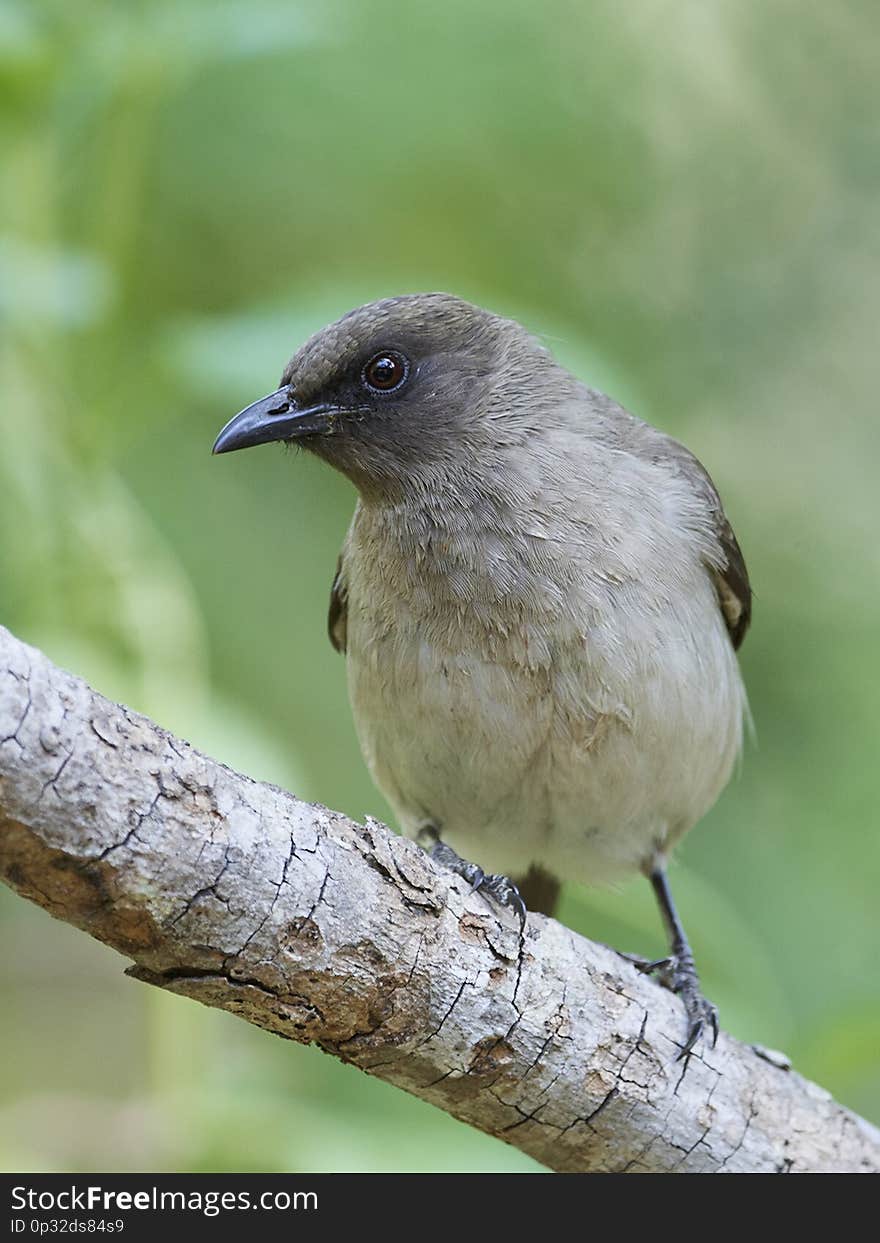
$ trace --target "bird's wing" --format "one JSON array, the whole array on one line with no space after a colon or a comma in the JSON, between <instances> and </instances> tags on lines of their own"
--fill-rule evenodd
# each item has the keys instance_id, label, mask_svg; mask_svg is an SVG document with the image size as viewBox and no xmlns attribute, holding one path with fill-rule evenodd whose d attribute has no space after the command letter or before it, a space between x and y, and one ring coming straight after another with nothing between
<instances>
[{"instance_id":1,"label":"bird's wing","mask_svg":"<svg viewBox=\"0 0 880 1243\"><path fill-rule=\"evenodd\" d=\"M331 589L328 613L328 634L332 645L336 651L345 654L346 649L347 629L348 594L344 573L343 557L340 553Z\"/></svg>"},{"instance_id":2,"label":"bird's wing","mask_svg":"<svg viewBox=\"0 0 880 1243\"><path fill-rule=\"evenodd\" d=\"M716 529L721 548L726 558L726 565L721 568L712 568L720 604L734 648L738 649L743 641L751 620L752 602L752 593L745 561L734 532L719 500L716 516Z\"/></svg>"},{"instance_id":3,"label":"bird's wing","mask_svg":"<svg viewBox=\"0 0 880 1243\"><path fill-rule=\"evenodd\" d=\"M720 555L707 563L713 577L720 605L734 648L740 647L750 623L752 606L752 593L745 561L734 532L725 512L718 492L707 470L693 454L679 443L670 439L671 457L676 470L685 476L707 505Z\"/></svg>"}]
</instances>

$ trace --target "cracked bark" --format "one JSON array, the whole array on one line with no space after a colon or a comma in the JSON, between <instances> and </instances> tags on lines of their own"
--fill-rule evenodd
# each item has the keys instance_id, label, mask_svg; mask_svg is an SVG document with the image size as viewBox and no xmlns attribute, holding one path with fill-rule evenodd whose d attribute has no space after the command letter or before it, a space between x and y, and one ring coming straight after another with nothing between
<instances>
[{"instance_id":1,"label":"cracked bark","mask_svg":"<svg viewBox=\"0 0 880 1243\"><path fill-rule=\"evenodd\" d=\"M716 1049L702 1049L684 1065L673 1060L685 1026L680 1003L614 953L541 916L530 915L522 941L513 914L495 910L457 878L437 868L419 848L372 820L364 825L228 770L132 711L109 702L0 627L0 874L16 891L131 958L133 977L233 1013L280 1036L319 1046L563 1171L880 1171L880 1131L834 1102L825 1091L722 1033Z\"/></svg>"}]
</instances>

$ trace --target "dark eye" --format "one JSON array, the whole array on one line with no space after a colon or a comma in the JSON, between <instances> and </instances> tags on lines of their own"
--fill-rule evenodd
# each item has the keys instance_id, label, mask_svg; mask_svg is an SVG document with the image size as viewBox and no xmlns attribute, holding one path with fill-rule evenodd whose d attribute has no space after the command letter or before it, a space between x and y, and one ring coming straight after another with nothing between
<instances>
[{"instance_id":1,"label":"dark eye","mask_svg":"<svg viewBox=\"0 0 880 1243\"><path fill-rule=\"evenodd\" d=\"M395 352L386 351L373 356L366 364L363 370L363 379L370 388L383 392L388 392L401 386L407 378L409 370L409 364L405 357Z\"/></svg>"}]
</instances>

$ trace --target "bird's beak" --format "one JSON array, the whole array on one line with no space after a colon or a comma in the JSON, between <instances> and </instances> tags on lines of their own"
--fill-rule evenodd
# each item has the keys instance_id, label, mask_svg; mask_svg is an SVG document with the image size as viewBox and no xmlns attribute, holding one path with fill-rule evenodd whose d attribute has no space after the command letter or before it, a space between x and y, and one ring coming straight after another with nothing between
<instances>
[{"instance_id":1,"label":"bird's beak","mask_svg":"<svg viewBox=\"0 0 880 1243\"><path fill-rule=\"evenodd\" d=\"M338 412L325 405L316 405L303 408L297 405L287 388L282 388L251 404L231 419L221 431L213 445L212 454L220 454L264 443L293 439L329 430Z\"/></svg>"}]
</instances>

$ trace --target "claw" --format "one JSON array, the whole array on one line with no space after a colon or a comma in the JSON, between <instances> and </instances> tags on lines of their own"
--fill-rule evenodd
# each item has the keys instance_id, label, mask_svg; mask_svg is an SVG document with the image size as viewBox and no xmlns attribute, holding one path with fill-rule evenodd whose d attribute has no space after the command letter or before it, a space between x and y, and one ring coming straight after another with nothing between
<instances>
[{"instance_id":1,"label":"claw","mask_svg":"<svg viewBox=\"0 0 880 1243\"><path fill-rule=\"evenodd\" d=\"M681 1061L690 1055L694 1047L701 1037L704 1029L704 1021L701 1017L693 1023L690 1027L687 1039L682 1047L676 1056L675 1061Z\"/></svg>"},{"instance_id":2,"label":"claw","mask_svg":"<svg viewBox=\"0 0 880 1243\"><path fill-rule=\"evenodd\" d=\"M519 921L521 933L525 926L527 911L525 904L515 884L506 877L498 874L487 874L477 865L464 860L449 846L441 840L435 827L429 824L419 831L418 840L434 859L467 881L472 892L476 891L493 900L499 905L511 908Z\"/></svg>"},{"instance_id":3,"label":"claw","mask_svg":"<svg viewBox=\"0 0 880 1243\"><path fill-rule=\"evenodd\" d=\"M519 920L521 931L525 926L527 912L525 904L515 884L505 876L497 874L491 874L483 877L477 888L480 892L494 900L497 904L511 908Z\"/></svg>"},{"instance_id":4,"label":"claw","mask_svg":"<svg viewBox=\"0 0 880 1243\"><path fill-rule=\"evenodd\" d=\"M684 1005L688 1020L688 1034L684 1045L677 1056L676 1060L681 1060L689 1055L701 1039L710 1032L712 1037L711 1048L716 1046L718 1034L717 1008L702 995L697 974L691 960L683 958L674 962L667 986L680 997Z\"/></svg>"},{"instance_id":5,"label":"claw","mask_svg":"<svg viewBox=\"0 0 880 1243\"><path fill-rule=\"evenodd\" d=\"M515 899L512 904L512 907L519 920L521 933L525 928L527 917L527 908L525 903L517 888Z\"/></svg>"},{"instance_id":6,"label":"claw","mask_svg":"<svg viewBox=\"0 0 880 1243\"><path fill-rule=\"evenodd\" d=\"M717 1009L703 997L695 968L689 955L673 955L651 961L640 959L632 955L623 955L645 974L656 974L658 982L681 998L688 1018L687 1039L674 1060L678 1061L688 1057L702 1037L709 1031L712 1036L712 1048L716 1045L719 1031Z\"/></svg>"},{"instance_id":7,"label":"claw","mask_svg":"<svg viewBox=\"0 0 880 1243\"><path fill-rule=\"evenodd\" d=\"M526 929L526 905L523 901L521 892L516 887L512 880L508 880L506 876L496 876L488 876L483 887L501 906L509 906L520 922L520 929Z\"/></svg>"},{"instance_id":8,"label":"claw","mask_svg":"<svg viewBox=\"0 0 880 1243\"><path fill-rule=\"evenodd\" d=\"M716 1007L700 996L699 1001L703 1008L703 1013L691 1022L686 1042L674 1060L679 1061L689 1056L692 1051L707 1030L711 1031L712 1036L711 1047L714 1048L717 1042L719 1028Z\"/></svg>"},{"instance_id":9,"label":"claw","mask_svg":"<svg viewBox=\"0 0 880 1243\"><path fill-rule=\"evenodd\" d=\"M476 865L469 865L473 868L471 876L467 877L470 883L470 890L473 892L481 888L487 879L485 873Z\"/></svg>"},{"instance_id":10,"label":"claw","mask_svg":"<svg viewBox=\"0 0 880 1243\"><path fill-rule=\"evenodd\" d=\"M646 974L662 973L668 970L672 965L672 960L668 956L661 958L652 960L648 960L640 956L622 952L621 956L634 965L639 972Z\"/></svg>"}]
</instances>

